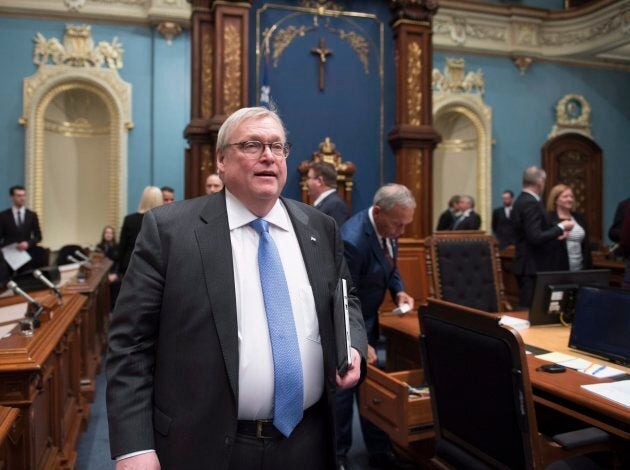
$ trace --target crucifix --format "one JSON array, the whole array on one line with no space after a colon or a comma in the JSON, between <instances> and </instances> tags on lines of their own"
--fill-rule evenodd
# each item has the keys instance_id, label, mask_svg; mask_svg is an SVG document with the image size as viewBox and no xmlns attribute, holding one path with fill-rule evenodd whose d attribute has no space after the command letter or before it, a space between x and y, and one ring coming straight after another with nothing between
<instances>
[{"instance_id":1,"label":"crucifix","mask_svg":"<svg viewBox=\"0 0 630 470\"><path fill-rule=\"evenodd\" d=\"M311 49L311 53L317 55L319 59L319 87L320 91L324 91L324 65L326 61L327 56L332 54L332 50L325 48L324 38L320 38L319 47Z\"/></svg>"}]
</instances>

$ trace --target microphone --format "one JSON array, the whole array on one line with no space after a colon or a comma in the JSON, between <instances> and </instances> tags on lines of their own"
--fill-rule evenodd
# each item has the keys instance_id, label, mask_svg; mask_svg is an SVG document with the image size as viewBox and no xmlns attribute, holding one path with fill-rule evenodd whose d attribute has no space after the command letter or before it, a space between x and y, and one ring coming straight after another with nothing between
<instances>
[{"instance_id":1,"label":"microphone","mask_svg":"<svg viewBox=\"0 0 630 470\"><path fill-rule=\"evenodd\" d=\"M14 292L14 294L19 295L29 302L29 308L25 316L30 319L21 320L20 325L23 334L30 336L33 334L33 329L38 328L40 325L39 317L45 308L25 292L13 281L9 281L6 286Z\"/></svg>"},{"instance_id":2,"label":"microphone","mask_svg":"<svg viewBox=\"0 0 630 470\"><path fill-rule=\"evenodd\" d=\"M91 264L91 262L90 258L86 256L83 252L77 249L74 253L77 257L90 264Z\"/></svg>"},{"instance_id":3,"label":"microphone","mask_svg":"<svg viewBox=\"0 0 630 470\"><path fill-rule=\"evenodd\" d=\"M13 281L9 281L7 284L7 287L12 290L15 294L21 296L31 304L38 307L42 306L34 299L28 294L24 291Z\"/></svg>"},{"instance_id":4,"label":"microphone","mask_svg":"<svg viewBox=\"0 0 630 470\"><path fill-rule=\"evenodd\" d=\"M34 277L39 280L46 285L49 289L53 290L55 294L59 300L61 299L63 295L59 289L38 269L36 269L33 273Z\"/></svg>"},{"instance_id":5,"label":"microphone","mask_svg":"<svg viewBox=\"0 0 630 470\"><path fill-rule=\"evenodd\" d=\"M83 264L84 262L78 259L71 255L68 255L67 258L67 260L73 263L79 264Z\"/></svg>"}]
</instances>

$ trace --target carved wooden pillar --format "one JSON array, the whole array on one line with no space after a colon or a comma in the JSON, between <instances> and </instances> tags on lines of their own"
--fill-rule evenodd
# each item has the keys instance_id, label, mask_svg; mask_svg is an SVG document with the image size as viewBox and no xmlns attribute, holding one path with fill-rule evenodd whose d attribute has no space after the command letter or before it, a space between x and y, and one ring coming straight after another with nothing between
<instances>
[{"instance_id":1,"label":"carved wooden pillar","mask_svg":"<svg viewBox=\"0 0 630 470\"><path fill-rule=\"evenodd\" d=\"M406 230L405 237L422 238L431 234L432 222L432 157L434 148L441 139L432 126L432 94L431 79L432 63L431 20L437 9L437 0L390 0L390 8L393 13L391 23L395 40L396 74L396 121L394 129L389 133L389 140L396 155L396 180L411 190L418 204L415 219Z\"/></svg>"},{"instance_id":2,"label":"carved wooden pillar","mask_svg":"<svg viewBox=\"0 0 630 470\"><path fill-rule=\"evenodd\" d=\"M188 0L192 7L191 30L192 57L191 64L191 120L183 133L189 144L185 157L185 197L190 198L205 194L204 186L206 177L216 171L215 162L215 148L218 131L225 118L238 109L248 105L247 85L248 79L248 15L252 0L241 1L209 0Z\"/></svg>"}]
</instances>

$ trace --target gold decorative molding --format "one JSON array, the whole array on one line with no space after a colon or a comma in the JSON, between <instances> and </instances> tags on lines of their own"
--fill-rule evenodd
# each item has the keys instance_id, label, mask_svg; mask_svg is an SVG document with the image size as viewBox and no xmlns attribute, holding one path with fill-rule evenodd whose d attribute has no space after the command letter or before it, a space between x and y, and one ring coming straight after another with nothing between
<instances>
[{"instance_id":1,"label":"gold decorative molding","mask_svg":"<svg viewBox=\"0 0 630 470\"><path fill-rule=\"evenodd\" d=\"M159 23L156 29L165 39L168 45L171 45L174 38L178 36L182 33L182 28L179 24L169 21Z\"/></svg>"},{"instance_id":2,"label":"gold decorative molding","mask_svg":"<svg viewBox=\"0 0 630 470\"><path fill-rule=\"evenodd\" d=\"M446 58L444 72L440 72L437 68L433 69L432 74L432 90L440 92L473 94L477 93L483 96L485 89L485 81L482 73L480 69L476 72L471 72L465 73L465 59Z\"/></svg>"},{"instance_id":3,"label":"gold decorative molding","mask_svg":"<svg viewBox=\"0 0 630 470\"><path fill-rule=\"evenodd\" d=\"M298 3L300 7L320 10L339 11L343 11L343 6L337 4L333 1L329 0L300 0Z\"/></svg>"},{"instance_id":4,"label":"gold decorative molding","mask_svg":"<svg viewBox=\"0 0 630 470\"><path fill-rule=\"evenodd\" d=\"M518 68L520 75L525 75L526 72L529 67L533 62L533 58L529 57L521 56L517 56L512 58L512 60L516 67Z\"/></svg>"},{"instance_id":5,"label":"gold decorative molding","mask_svg":"<svg viewBox=\"0 0 630 470\"><path fill-rule=\"evenodd\" d=\"M414 149L410 151L409 159L408 157L407 161L409 162L409 172L412 178L406 181L408 182L406 183L413 182L410 188L412 192L415 196L420 196L421 194L422 161L422 151L419 149Z\"/></svg>"},{"instance_id":6,"label":"gold decorative molding","mask_svg":"<svg viewBox=\"0 0 630 470\"><path fill-rule=\"evenodd\" d=\"M331 27L327 27L328 30L337 34L341 40L345 41L350 45L362 62L365 74L369 74L369 45L366 39L359 34L353 31L346 31L342 29L336 29Z\"/></svg>"},{"instance_id":7,"label":"gold decorative molding","mask_svg":"<svg viewBox=\"0 0 630 470\"><path fill-rule=\"evenodd\" d=\"M442 140L437 146L437 148L447 151L456 152L458 153L471 150L475 150L477 147L477 139L470 139L466 140L460 139L448 139L446 140Z\"/></svg>"},{"instance_id":8,"label":"gold decorative molding","mask_svg":"<svg viewBox=\"0 0 630 470\"><path fill-rule=\"evenodd\" d=\"M556 112L556 122L549 137L554 137L561 134L569 132L576 132L591 137L591 125L590 121L591 109L589 102L583 96L575 94L568 94L559 100L555 108Z\"/></svg>"},{"instance_id":9,"label":"gold decorative molding","mask_svg":"<svg viewBox=\"0 0 630 470\"><path fill-rule=\"evenodd\" d=\"M407 59L407 120L409 124L419 126L421 123L420 115L422 103L421 80L421 74L422 70L421 59L422 50L420 44L416 41L408 42Z\"/></svg>"},{"instance_id":10,"label":"gold decorative molding","mask_svg":"<svg viewBox=\"0 0 630 470\"><path fill-rule=\"evenodd\" d=\"M212 110L213 77L212 76L213 52L212 47L211 32L208 27L203 27L201 34L201 85L202 89L200 90L201 100L201 117L205 119L210 119Z\"/></svg>"},{"instance_id":11,"label":"gold decorative molding","mask_svg":"<svg viewBox=\"0 0 630 470\"><path fill-rule=\"evenodd\" d=\"M111 44L102 40L95 48L91 33L91 25L72 25L68 24L66 28L63 45L56 38L46 39L39 31L34 38L35 46L33 54L33 60L36 65L40 66L47 64L49 60L56 65L66 64L75 67L100 67L104 65L109 68L118 69L123 67L122 57L123 53L122 45L115 36Z\"/></svg>"},{"instance_id":12,"label":"gold decorative molding","mask_svg":"<svg viewBox=\"0 0 630 470\"><path fill-rule=\"evenodd\" d=\"M241 68L242 58L241 54L242 48L242 41L240 33L240 28L233 22L227 22L224 27L223 35L223 39L225 47L224 56L224 82L223 87L224 109L224 114L229 115L241 107Z\"/></svg>"},{"instance_id":13,"label":"gold decorative molding","mask_svg":"<svg viewBox=\"0 0 630 470\"><path fill-rule=\"evenodd\" d=\"M272 29L268 29L263 32L263 36L267 38L267 35L273 35L273 50L272 54L273 66L277 68L280 57L284 51L291 43L298 36L302 37L309 31L313 29L312 27L307 27L303 25L298 27L291 25L286 28L277 30L275 36Z\"/></svg>"},{"instance_id":14,"label":"gold decorative molding","mask_svg":"<svg viewBox=\"0 0 630 470\"><path fill-rule=\"evenodd\" d=\"M65 121L61 122L50 119L44 119L44 124L45 130L51 132L69 137L88 137L102 135L106 135L110 133L110 126L95 127L86 118L80 118L74 121Z\"/></svg>"}]
</instances>

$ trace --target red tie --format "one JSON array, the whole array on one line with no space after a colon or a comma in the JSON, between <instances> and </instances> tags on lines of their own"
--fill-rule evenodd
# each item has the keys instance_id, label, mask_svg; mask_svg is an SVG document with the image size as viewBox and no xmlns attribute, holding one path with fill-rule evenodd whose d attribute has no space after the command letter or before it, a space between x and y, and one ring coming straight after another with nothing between
<instances>
[{"instance_id":1,"label":"red tie","mask_svg":"<svg viewBox=\"0 0 630 470\"><path fill-rule=\"evenodd\" d=\"M394 265L394 261L392 255L391 257L390 251L387 245L387 239L384 237L382 237L382 247L384 251L386 257L389 263L390 267L390 269L393 269Z\"/></svg>"}]
</instances>

